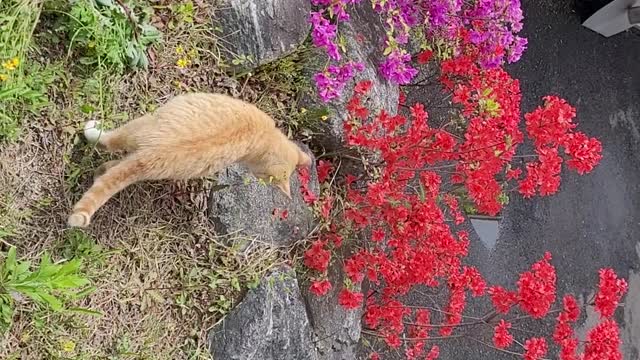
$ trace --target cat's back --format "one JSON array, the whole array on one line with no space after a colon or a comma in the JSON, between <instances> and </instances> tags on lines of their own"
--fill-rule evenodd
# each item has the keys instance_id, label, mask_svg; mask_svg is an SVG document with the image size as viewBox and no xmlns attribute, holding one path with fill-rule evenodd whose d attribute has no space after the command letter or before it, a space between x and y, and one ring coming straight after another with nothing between
<instances>
[{"instance_id":1,"label":"cat's back","mask_svg":"<svg viewBox=\"0 0 640 360\"><path fill-rule=\"evenodd\" d=\"M212 144L229 141L251 141L251 137L275 129L275 122L266 114L253 105L226 95L207 93L190 93L176 96L154 112L157 128L148 134L149 144L158 145L162 144L173 145L196 145L200 143Z\"/></svg>"}]
</instances>

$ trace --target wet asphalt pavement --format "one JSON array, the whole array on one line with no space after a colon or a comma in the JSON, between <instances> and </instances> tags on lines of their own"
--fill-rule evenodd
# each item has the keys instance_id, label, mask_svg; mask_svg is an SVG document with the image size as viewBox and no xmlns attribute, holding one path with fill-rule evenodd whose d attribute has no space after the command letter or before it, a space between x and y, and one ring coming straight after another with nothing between
<instances>
[{"instance_id":1,"label":"wet asphalt pavement","mask_svg":"<svg viewBox=\"0 0 640 360\"><path fill-rule=\"evenodd\" d=\"M529 112L541 103L541 97L548 94L561 95L577 108L579 129L600 139L603 145L603 158L599 166L590 174L583 176L564 171L560 192L553 197L524 200L515 194L504 212L498 239L494 249L483 246L476 236L469 260L478 266L491 282L505 285L514 284L518 274L540 259L545 251L551 251L558 274L559 294L570 292L583 297L589 297L595 288L598 269L607 266L613 267L619 275L630 279L630 291L626 300L627 306L618 312L619 319L624 322L625 360L638 360L640 348L640 32L635 30L617 35L608 39L582 26L572 0L523 0L525 23L524 34L529 38L529 47L522 60L509 68L510 73L521 81L523 97L522 112ZM441 359L511 359L515 356L498 356L495 351L468 341L452 341L444 345ZM582 320L581 333L597 317L590 315ZM416 305L427 301L420 294L413 294L412 301ZM532 334L516 332L521 340ZM538 322L531 330L544 331ZM420 94L413 94L413 98L420 100ZM554 352L550 358L558 358Z\"/></svg>"}]
</instances>

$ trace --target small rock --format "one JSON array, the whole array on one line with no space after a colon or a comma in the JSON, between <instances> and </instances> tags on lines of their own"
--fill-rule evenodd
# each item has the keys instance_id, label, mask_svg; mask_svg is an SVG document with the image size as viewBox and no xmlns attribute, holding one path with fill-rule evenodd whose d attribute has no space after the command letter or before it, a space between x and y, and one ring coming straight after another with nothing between
<instances>
[{"instance_id":1,"label":"small rock","mask_svg":"<svg viewBox=\"0 0 640 360\"><path fill-rule=\"evenodd\" d=\"M310 26L308 19L312 3L308 0L224 0L216 17L218 24L222 29L222 40L225 48L228 48L232 60L237 56L242 57L246 63L237 65L242 67L249 68L255 67L287 55L300 46L309 34Z\"/></svg>"},{"instance_id":2,"label":"small rock","mask_svg":"<svg viewBox=\"0 0 640 360\"><path fill-rule=\"evenodd\" d=\"M295 271L288 267L284 266L274 271L264 278L258 288L249 291L241 303L236 307L219 323L209 333L209 348L214 360L314 360L318 359L305 307L298 286Z\"/></svg>"},{"instance_id":3,"label":"small rock","mask_svg":"<svg viewBox=\"0 0 640 360\"><path fill-rule=\"evenodd\" d=\"M279 189L271 185L261 184L243 167L235 165L218 174L217 187L228 185L227 187L212 190L209 199L209 216L213 221L216 233L223 235L239 233L276 246L287 246L306 237L316 224L311 210L304 201L300 189L300 181L296 172L292 175L291 184L291 190L292 200L288 199ZM319 192L319 184L314 160L310 170L311 178L310 188L317 196ZM313 159L313 155L306 146L300 145ZM286 216L281 215L286 209Z\"/></svg>"}]
</instances>

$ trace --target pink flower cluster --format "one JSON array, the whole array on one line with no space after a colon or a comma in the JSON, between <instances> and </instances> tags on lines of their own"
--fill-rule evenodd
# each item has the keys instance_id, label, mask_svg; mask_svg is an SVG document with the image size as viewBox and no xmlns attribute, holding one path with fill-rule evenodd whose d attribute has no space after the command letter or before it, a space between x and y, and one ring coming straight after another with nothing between
<instances>
[{"instance_id":1,"label":"pink flower cluster","mask_svg":"<svg viewBox=\"0 0 640 360\"><path fill-rule=\"evenodd\" d=\"M384 77L395 84L407 84L416 76L417 70L411 64L412 57L407 51L407 46L412 35L418 31L425 36L421 46L426 47L437 43L443 44L456 55L461 53L463 44L471 43L478 51L477 63L486 69L495 68L506 62L512 63L518 61L526 48L527 40L515 34L521 32L523 16L520 0L483 0L466 2L462 0L372 0L373 9L380 14L387 29L384 41L386 58L380 63L379 70ZM312 40L314 45L325 50L332 61L340 62L342 58L340 48L337 43L338 24L350 20L348 6L359 4L362 0L310 0L320 10L311 12L309 21L312 25ZM344 87L353 77L353 72L346 76L336 77L333 82L315 81L321 99L327 102L340 96Z\"/></svg>"}]
</instances>

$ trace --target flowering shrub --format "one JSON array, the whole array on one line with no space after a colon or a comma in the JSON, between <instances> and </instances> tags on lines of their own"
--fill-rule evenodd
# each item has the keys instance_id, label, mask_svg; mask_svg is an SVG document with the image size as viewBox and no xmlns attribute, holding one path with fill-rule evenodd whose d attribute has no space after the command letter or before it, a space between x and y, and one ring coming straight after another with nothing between
<instances>
[{"instance_id":1,"label":"flowering shrub","mask_svg":"<svg viewBox=\"0 0 640 360\"><path fill-rule=\"evenodd\" d=\"M478 270L464 262L469 248L468 233L455 228L466 220L461 210L470 204L479 212L491 215L500 213L510 194L517 193L525 197L554 195L560 187L562 164L581 175L591 172L603 157L600 141L576 130L575 109L559 96L544 96L542 105L524 116L523 130L520 112L521 95L519 81L511 77L500 65L519 60L527 41L516 35L523 27L519 0L494 0L462 1L372 0L374 10L383 16L387 29L384 57L378 69L391 83L408 84L419 73L411 61L438 67L442 88L451 95L451 102L456 112L449 121L434 127L424 104L405 105L406 98L401 92L400 101L407 114L371 113L366 99L372 85L370 81L358 82L346 106L349 116L344 125L346 147L359 151L367 161L365 176L345 175L345 189L317 196L309 190L309 173L303 169L300 174L303 197L324 221L324 230L303 256L312 276L310 292L322 297L334 287L326 277L333 250L341 247L345 237L364 239L364 243L342 262L346 278L338 293L338 303L346 309L364 308L364 333L382 339L389 348L403 348L407 359L438 359L439 351L437 341L462 335L468 327L485 327L492 335L492 340L473 339L490 347L530 360L550 357L549 340L557 344L560 359L621 359L619 329L612 317L628 287L611 269L601 269L597 295L582 306L593 305L601 316L600 323L588 332L582 354L577 354L579 341L573 331L582 307L572 295L565 295L557 306L556 272L550 253L544 253L541 259L520 275L513 289L488 285ZM346 6L362 2L358 0L310 0L321 9L311 14L313 44L325 49L334 63L315 77L320 96L325 102L338 97L362 65L344 58L338 42L338 23L350 20ZM515 335L513 321L524 318L538 319L556 315L554 333L523 339ZM430 289L448 299L442 306L408 306L402 302L406 294L419 287ZM487 299L495 309L482 317L465 315L467 296ZM421 51L413 57L405 50L411 36L420 33ZM318 165L321 181L331 178L334 169L325 161ZM533 154L517 155L517 149L528 138L533 144ZM374 286L366 295L360 291L360 284L366 280ZM380 354L373 352L370 359L380 359ZM341 196L339 212L334 201Z\"/></svg>"},{"instance_id":2,"label":"flowering shrub","mask_svg":"<svg viewBox=\"0 0 640 360\"><path fill-rule=\"evenodd\" d=\"M511 332L512 323L505 316L518 309L532 319L559 313L552 338L560 347L560 360L577 359L577 343L572 327L581 312L576 301L571 295L564 296L562 309L553 309L556 298L556 272L548 252L526 272L521 274L514 290L488 285L477 269L464 263L469 244L468 233L453 228L465 220L458 206L467 197L484 213L498 213L502 207L500 199L506 192L517 191L525 196L554 194L558 189L561 163L580 173L589 173L600 160L601 147L599 141L574 130L575 109L558 97L545 97L544 105L525 115L527 134L535 144L531 160L519 168L513 164L517 147L525 139L519 128L519 84L501 69L480 69L463 58L442 63L443 80L455 93L454 102L460 105L467 122L466 131L461 135L450 132L447 126L434 128L429 125L427 112L421 104L410 106L410 116L392 115L382 111L372 118L365 101L372 82L359 82L347 107L350 115L345 127L347 145L366 154L377 154L380 160L367 178L364 186L352 174L346 177L346 206L343 219L332 223L331 212L334 195L325 194L320 198L305 197L325 220L329 230L318 238L304 256L305 265L315 273L310 291L321 297L333 287L326 277L332 249L341 247L343 234L349 233L368 238L366 243L343 263L347 279L338 296L338 303L348 310L363 307L365 331L380 337L392 348L407 345L407 359L427 356L436 359L439 349L425 347L427 340L455 335L461 327L472 325L487 326L493 330L493 347L500 350L519 346L524 359L543 359L549 350L546 337L534 337L520 342ZM628 285L610 269L601 270L599 291L593 303L602 316L602 322L589 333L583 358L616 359L620 342L613 314ZM402 304L403 295L419 286L447 290L449 300L443 311L436 307L415 308ZM471 323L463 322L466 299L469 294L474 297L488 297L495 308L493 312ZM377 289L364 295L357 288L366 278ZM310 193L308 175L304 169L301 177L303 194ZM333 169L324 160L320 166L323 179L328 179ZM467 195L451 191L461 185ZM445 177L440 171L445 168L454 170ZM473 83L483 84L482 91L472 88ZM520 179L522 168L527 170L526 178Z\"/></svg>"}]
</instances>

